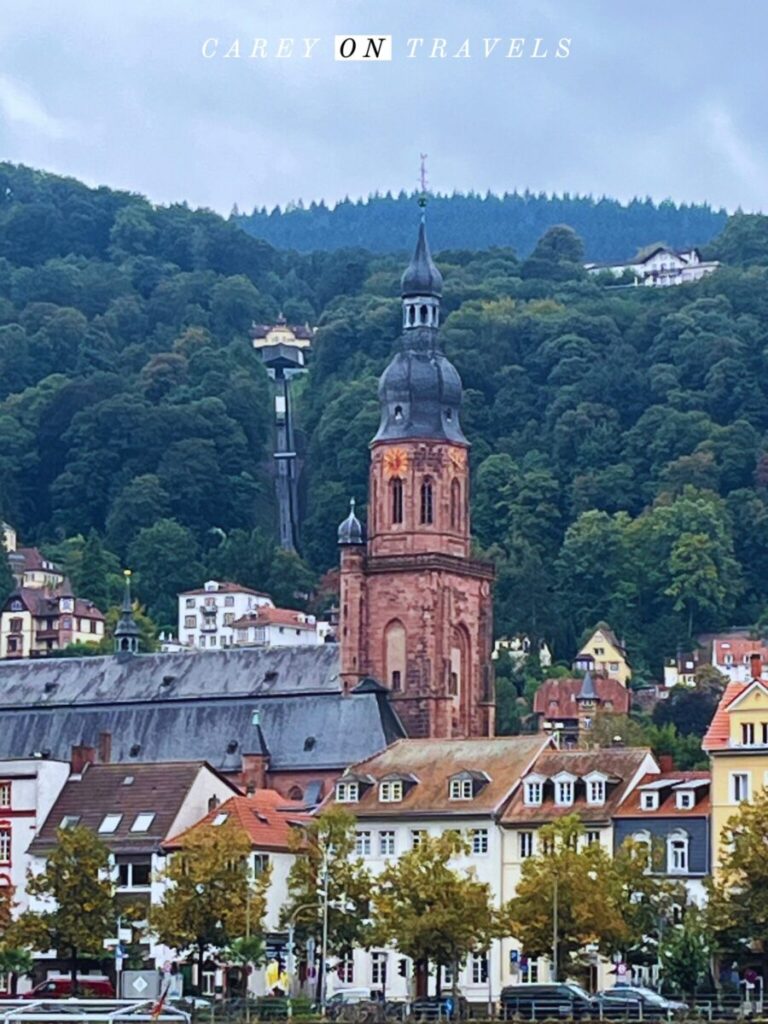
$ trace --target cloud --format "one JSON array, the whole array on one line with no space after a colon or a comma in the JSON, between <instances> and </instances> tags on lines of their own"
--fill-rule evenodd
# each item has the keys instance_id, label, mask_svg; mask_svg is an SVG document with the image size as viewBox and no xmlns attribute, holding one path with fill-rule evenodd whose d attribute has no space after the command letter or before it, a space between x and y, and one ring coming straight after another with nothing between
<instances>
[{"instance_id":1,"label":"cloud","mask_svg":"<svg viewBox=\"0 0 768 1024\"><path fill-rule=\"evenodd\" d=\"M768 178L768 166L765 159L739 130L730 111L721 102L707 107L704 113L705 121L709 134L709 145L720 157L726 161L732 171L749 189L754 198L764 194L765 183Z\"/></svg>"},{"instance_id":2,"label":"cloud","mask_svg":"<svg viewBox=\"0 0 768 1024\"><path fill-rule=\"evenodd\" d=\"M73 126L71 122L59 119L48 113L43 105L23 83L8 76L0 74L0 115L3 120L30 130L51 140L58 140L71 137L73 133Z\"/></svg>"}]
</instances>

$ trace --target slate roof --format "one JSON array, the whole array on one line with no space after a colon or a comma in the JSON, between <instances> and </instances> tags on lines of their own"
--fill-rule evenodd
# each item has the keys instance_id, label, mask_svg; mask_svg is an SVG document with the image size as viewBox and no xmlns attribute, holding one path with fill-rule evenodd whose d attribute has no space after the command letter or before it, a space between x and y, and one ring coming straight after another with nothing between
<instances>
[{"instance_id":1,"label":"slate roof","mask_svg":"<svg viewBox=\"0 0 768 1024\"><path fill-rule=\"evenodd\" d=\"M403 799L394 803L380 802L377 784L362 788L359 801L344 805L359 818L374 817L488 815L499 809L540 752L549 744L550 739L540 736L516 736L475 739L403 739L373 757L355 764L350 769L350 774L374 779L376 784L386 778L412 776L418 780L415 784L406 786ZM450 800L449 795L449 779L464 773L477 777L480 772L489 777L488 783L479 786L472 800Z\"/></svg>"},{"instance_id":2,"label":"slate roof","mask_svg":"<svg viewBox=\"0 0 768 1024\"><path fill-rule=\"evenodd\" d=\"M578 698L581 694L584 680L576 678L546 679L535 693L533 712L547 718L576 719L579 715ZM612 711L618 714L625 714L629 712L631 699L629 690L617 680L596 675L592 677L593 688L596 692L599 705L602 710L606 710L606 704L610 704Z\"/></svg>"},{"instance_id":3,"label":"slate roof","mask_svg":"<svg viewBox=\"0 0 768 1024\"><path fill-rule=\"evenodd\" d=\"M132 763L199 758L226 772L240 771L242 753L263 753L260 730L269 751L271 769L341 769L378 751L405 733L384 692L355 692L344 697L338 677L338 646L328 644L308 647L246 648L214 652L143 655L127 658L36 659L0 663L0 758L28 756L37 751L68 760L72 745L98 746L100 732L112 734L112 760Z\"/></svg>"},{"instance_id":4,"label":"slate roof","mask_svg":"<svg viewBox=\"0 0 768 1024\"><path fill-rule=\"evenodd\" d=\"M568 772L580 779L592 772L602 772L610 778L606 790L606 802L600 805L587 804L584 785L577 784L573 805L555 805L552 785L545 782L542 806L529 806L524 803L522 788L517 791L505 810L501 821L508 825L533 823L544 824L575 813L585 822L600 822L610 819L622 802L629 786L640 770L650 753L649 749L628 747L573 751L545 750L536 761L531 773L550 779L561 772Z\"/></svg>"},{"instance_id":5,"label":"slate roof","mask_svg":"<svg viewBox=\"0 0 768 1024\"><path fill-rule=\"evenodd\" d=\"M100 835L114 853L158 850L171 828L191 788L201 771L211 771L210 766L200 761L181 762L139 765L111 764L88 764L81 776L71 776L62 789L39 833L30 845L30 853L42 853L56 844L56 833L65 815L80 819L76 822L97 832L106 814L122 814L116 831ZM147 831L135 832L131 828L138 814L152 811L155 815Z\"/></svg>"},{"instance_id":6,"label":"slate roof","mask_svg":"<svg viewBox=\"0 0 768 1024\"><path fill-rule=\"evenodd\" d=\"M659 774L648 774L641 779L637 787L614 813L614 817L621 818L695 817L708 816L710 809L710 795L711 773L707 771L672 771ZM643 810L640 804L641 787L645 784L651 784L660 790L659 807L653 810ZM695 795L694 807L689 808L680 808L676 806L675 791L692 789Z\"/></svg>"},{"instance_id":7,"label":"slate roof","mask_svg":"<svg viewBox=\"0 0 768 1024\"><path fill-rule=\"evenodd\" d=\"M165 850L171 850L183 847L186 838L200 828L209 825L218 817L223 814L246 832L251 839L254 849L286 852L290 850L289 838L296 825L311 821L313 815L306 813L304 802L288 800L274 790L264 789L250 795L236 795L225 801L190 828L163 844Z\"/></svg>"},{"instance_id":8,"label":"slate roof","mask_svg":"<svg viewBox=\"0 0 768 1024\"><path fill-rule=\"evenodd\" d=\"M10 611L12 601L21 600L26 608L33 616L44 617L59 616L59 599L63 596L72 596L71 589L67 590L63 587L59 589L48 589L28 587L16 587L2 607L4 611ZM66 614L72 616L97 620L104 620L102 612L91 602L81 598L76 598L74 606L74 611Z\"/></svg>"}]
</instances>

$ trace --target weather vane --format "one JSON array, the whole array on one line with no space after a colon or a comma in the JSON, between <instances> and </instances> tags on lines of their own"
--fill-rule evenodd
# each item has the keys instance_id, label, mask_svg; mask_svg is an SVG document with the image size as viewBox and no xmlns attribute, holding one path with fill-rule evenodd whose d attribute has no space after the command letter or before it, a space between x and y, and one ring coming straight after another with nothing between
<instances>
[{"instance_id":1,"label":"weather vane","mask_svg":"<svg viewBox=\"0 0 768 1024\"><path fill-rule=\"evenodd\" d=\"M426 162L428 154L421 153L420 156L420 188L421 194L419 200L419 204L422 208L426 206L427 199L426 197L428 185L427 179Z\"/></svg>"}]
</instances>

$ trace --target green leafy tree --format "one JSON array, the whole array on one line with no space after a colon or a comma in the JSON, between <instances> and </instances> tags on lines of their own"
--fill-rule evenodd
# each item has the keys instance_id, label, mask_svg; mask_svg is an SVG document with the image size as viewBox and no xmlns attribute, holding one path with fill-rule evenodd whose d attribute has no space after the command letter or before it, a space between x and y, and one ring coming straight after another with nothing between
<instances>
[{"instance_id":1,"label":"green leafy tree","mask_svg":"<svg viewBox=\"0 0 768 1024\"><path fill-rule=\"evenodd\" d=\"M102 611L107 608L113 595L110 592L109 573L118 570L117 560L106 553L100 537L96 530L90 530L83 549L80 572L75 582L77 596L91 601Z\"/></svg>"},{"instance_id":2,"label":"green leafy tree","mask_svg":"<svg viewBox=\"0 0 768 1024\"><path fill-rule=\"evenodd\" d=\"M229 948L248 933L249 939L260 937L270 877L269 871L250 879L251 842L247 833L228 820L219 826L208 825L195 829L185 837L182 850L172 855L164 874L169 885L160 904L150 909L150 928L159 940L182 954L195 953L200 985L207 951ZM255 953L253 941L234 947L251 956Z\"/></svg>"},{"instance_id":3,"label":"green leafy tree","mask_svg":"<svg viewBox=\"0 0 768 1024\"><path fill-rule=\"evenodd\" d=\"M10 946L30 947L40 953L55 948L59 956L69 961L73 995L78 994L78 966L84 957L101 958L104 953L103 940L114 935L118 913L114 887L111 877L109 851L96 834L83 825L57 830L56 845L48 856L43 870L37 874L29 872L27 880L27 893L43 907L39 910L27 909L5 932Z\"/></svg>"},{"instance_id":4,"label":"green leafy tree","mask_svg":"<svg viewBox=\"0 0 768 1024\"><path fill-rule=\"evenodd\" d=\"M393 943L401 953L414 959L418 986L425 989L428 963L438 966L438 989L441 969L452 967L454 983L454 1005L458 1006L456 986L459 967L471 952L485 952L499 931L499 924L489 885L478 880L472 870L456 870L450 863L453 859L468 854L470 847L468 841L457 832L448 831L439 836L423 835L418 845L397 860L388 864L377 878L375 887L373 937L378 944Z\"/></svg>"},{"instance_id":5,"label":"green leafy tree","mask_svg":"<svg viewBox=\"0 0 768 1024\"><path fill-rule=\"evenodd\" d=\"M153 525L142 529L138 534L129 551L129 561L135 572L137 593L147 608L151 617L164 627L175 628L177 616L176 594L201 583L202 569L198 560L198 546L191 531L172 519L161 519Z\"/></svg>"},{"instance_id":6,"label":"green leafy tree","mask_svg":"<svg viewBox=\"0 0 768 1024\"><path fill-rule=\"evenodd\" d=\"M694 907L689 907L685 913L681 925L670 929L666 933L660 947L659 958L665 987L676 993L695 998L697 991L708 978L710 963L710 939L704 915Z\"/></svg>"},{"instance_id":7,"label":"green leafy tree","mask_svg":"<svg viewBox=\"0 0 768 1024\"><path fill-rule=\"evenodd\" d=\"M350 954L355 947L368 945L367 927L373 882L361 859L355 856L356 837L354 817L342 808L331 808L316 816L301 832L293 833L292 844L297 855L288 875L288 898L281 911L283 925L293 920L300 943L311 935L319 945L322 931L322 893L326 883L329 897L328 924L328 955L342 957Z\"/></svg>"},{"instance_id":8,"label":"green leafy tree","mask_svg":"<svg viewBox=\"0 0 768 1024\"><path fill-rule=\"evenodd\" d=\"M0 608L13 590L15 586L15 581L10 566L2 532L0 532Z\"/></svg>"},{"instance_id":9,"label":"green leafy tree","mask_svg":"<svg viewBox=\"0 0 768 1024\"><path fill-rule=\"evenodd\" d=\"M728 821L721 835L712 839L719 845L714 854L719 858L719 865L713 877L708 882L707 925L712 935L715 949L738 959L744 956L750 945L760 951L763 963L763 975L768 977L768 860L765 855L765 845L768 832L768 790L764 790L749 803L742 803L736 813Z\"/></svg>"}]
</instances>

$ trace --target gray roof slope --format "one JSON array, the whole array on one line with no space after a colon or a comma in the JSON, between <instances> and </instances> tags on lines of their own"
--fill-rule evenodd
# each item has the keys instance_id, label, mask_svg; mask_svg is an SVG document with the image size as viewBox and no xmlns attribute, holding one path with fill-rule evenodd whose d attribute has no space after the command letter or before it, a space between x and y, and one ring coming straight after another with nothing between
<instances>
[{"instance_id":1,"label":"gray roof slope","mask_svg":"<svg viewBox=\"0 0 768 1024\"><path fill-rule=\"evenodd\" d=\"M140 701L163 701L195 698L257 695L261 697L312 692L334 693L341 689L338 677L338 648L334 643L308 647L245 648L193 653L142 655L121 661L113 656L6 661L0 661L0 707L104 704Z\"/></svg>"},{"instance_id":2,"label":"gray roof slope","mask_svg":"<svg viewBox=\"0 0 768 1024\"><path fill-rule=\"evenodd\" d=\"M26 756L47 750L50 757L68 759L72 745L98 746L99 732L110 732L112 739L111 761L127 764L156 761L203 759L221 771L239 771L242 753L260 753L259 726L253 723L253 712L258 710L260 726L269 751L271 768L317 769L342 767L368 758L405 733L386 700L374 694L300 694L283 696L277 699L239 698L142 703L68 707L0 709L0 758ZM185 655L191 662L196 656Z\"/></svg>"}]
</instances>

